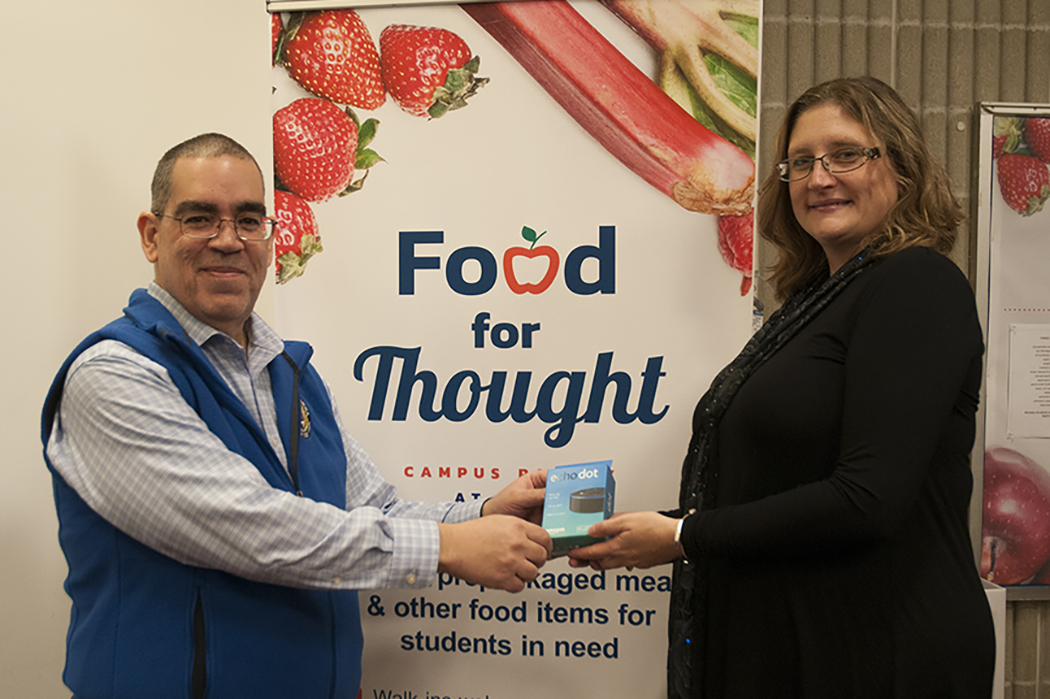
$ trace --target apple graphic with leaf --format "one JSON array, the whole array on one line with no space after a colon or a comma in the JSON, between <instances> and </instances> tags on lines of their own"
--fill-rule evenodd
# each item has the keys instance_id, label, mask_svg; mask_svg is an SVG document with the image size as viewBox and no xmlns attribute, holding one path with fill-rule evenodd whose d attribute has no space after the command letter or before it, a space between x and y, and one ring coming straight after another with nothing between
<instances>
[{"instance_id":1,"label":"apple graphic with leaf","mask_svg":"<svg viewBox=\"0 0 1050 699\"><path fill-rule=\"evenodd\" d=\"M560 259L558 253L553 247L545 245L535 247L536 243L546 232L537 235L535 230L523 225L522 232L522 237L531 243L529 248L519 246L508 248L505 252L503 258L503 271L507 283L512 292L519 295L524 293L539 294L546 290L553 281L558 271ZM519 282L514 269L514 261L516 257L534 258L539 257L546 257L548 261L547 269L539 283Z\"/></svg>"},{"instance_id":2,"label":"apple graphic with leaf","mask_svg":"<svg viewBox=\"0 0 1050 699\"><path fill-rule=\"evenodd\" d=\"M981 571L981 577L1000 585L1016 585L1029 580L1050 562L1050 473L1026 456L1009 448L997 447L986 450L984 464L984 494Z\"/></svg>"}]
</instances>

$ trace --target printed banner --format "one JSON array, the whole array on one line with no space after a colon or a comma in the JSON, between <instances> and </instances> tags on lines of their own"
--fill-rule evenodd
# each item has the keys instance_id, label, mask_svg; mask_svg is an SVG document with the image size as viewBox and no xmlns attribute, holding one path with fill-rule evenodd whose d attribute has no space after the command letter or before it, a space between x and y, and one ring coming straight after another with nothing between
<instances>
[{"instance_id":1,"label":"printed banner","mask_svg":"<svg viewBox=\"0 0 1050 699\"><path fill-rule=\"evenodd\" d=\"M412 499L463 501L488 498L529 469L611 460L618 511L673 509L694 406L716 372L740 350L752 331L752 223L759 3L743 14L724 17L706 0L544 2L418 5L275 15L274 115L280 281L275 293L277 326L284 337L308 339L316 348L314 362L333 388L345 423L401 494ZM650 570L576 571L561 558L549 562L529 589L517 595L485 589L443 576L428 590L361 592L365 640L364 696L369 699L518 698L533 696L664 697L669 565Z\"/></svg>"},{"instance_id":2,"label":"printed banner","mask_svg":"<svg viewBox=\"0 0 1050 699\"><path fill-rule=\"evenodd\" d=\"M1050 280L1044 264L1050 257L1050 208L1045 205L1050 193L1050 105L1002 105L985 111L981 157L985 162L981 202L987 202L988 230L979 252L987 256L987 386L981 569L984 578L999 585L1050 585L1050 302Z\"/></svg>"}]
</instances>

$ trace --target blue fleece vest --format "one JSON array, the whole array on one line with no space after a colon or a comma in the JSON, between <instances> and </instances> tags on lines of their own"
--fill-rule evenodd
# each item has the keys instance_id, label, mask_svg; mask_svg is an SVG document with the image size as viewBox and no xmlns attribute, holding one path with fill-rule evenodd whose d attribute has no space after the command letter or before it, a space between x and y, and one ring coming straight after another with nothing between
<instances>
[{"instance_id":1,"label":"blue fleece vest","mask_svg":"<svg viewBox=\"0 0 1050 699\"><path fill-rule=\"evenodd\" d=\"M73 600L64 679L77 698L187 699L196 672L206 674L205 697L354 698L360 687L362 640L357 593L304 590L255 582L220 571L184 565L133 540L90 509L48 462L53 478L60 542L70 569L64 588ZM171 314L143 289L134 292L123 316L86 338L70 355L55 378L44 407L41 433L46 448L70 363L87 348L104 339L119 340L166 368L184 398L228 448L252 462L272 487L345 509L346 456L327 392L317 372L308 363L313 350L306 343L286 342L284 354L269 365L281 436L290 464L297 461L297 489L255 420ZM307 406L309 431L304 426L298 406Z\"/></svg>"}]
</instances>

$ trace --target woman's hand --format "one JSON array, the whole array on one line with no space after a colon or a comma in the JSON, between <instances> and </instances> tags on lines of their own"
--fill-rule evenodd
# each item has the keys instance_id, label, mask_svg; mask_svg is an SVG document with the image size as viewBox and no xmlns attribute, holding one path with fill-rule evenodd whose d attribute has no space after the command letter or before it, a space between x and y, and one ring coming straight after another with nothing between
<instances>
[{"instance_id":1,"label":"woman's hand","mask_svg":"<svg viewBox=\"0 0 1050 699\"><path fill-rule=\"evenodd\" d=\"M656 512L641 512L637 513L619 513L602 522L592 525L588 531L589 535L596 538L612 537L606 541L571 550L568 554L571 567L590 567L596 570L605 570L624 566L629 567L647 568L669 562L682 555L681 549L674 544L675 535L679 520L667 517Z\"/></svg>"}]
</instances>

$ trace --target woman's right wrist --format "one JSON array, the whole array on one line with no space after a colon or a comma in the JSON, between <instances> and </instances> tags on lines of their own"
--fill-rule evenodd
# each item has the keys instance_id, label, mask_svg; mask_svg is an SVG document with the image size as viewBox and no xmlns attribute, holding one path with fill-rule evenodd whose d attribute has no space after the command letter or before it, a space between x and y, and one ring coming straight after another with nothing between
<instances>
[{"instance_id":1,"label":"woman's right wrist","mask_svg":"<svg viewBox=\"0 0 1050 699\"><path fill-rule=\"evenodd\" d=\"M685 547L684 540L686 538L687 522L694 513L695 515L695 509L690 509L683 517L679 519L676 525L676 530L674 540L674 544L677 555L684 558L688 558Z\"/></svg>"}]
</instances>

